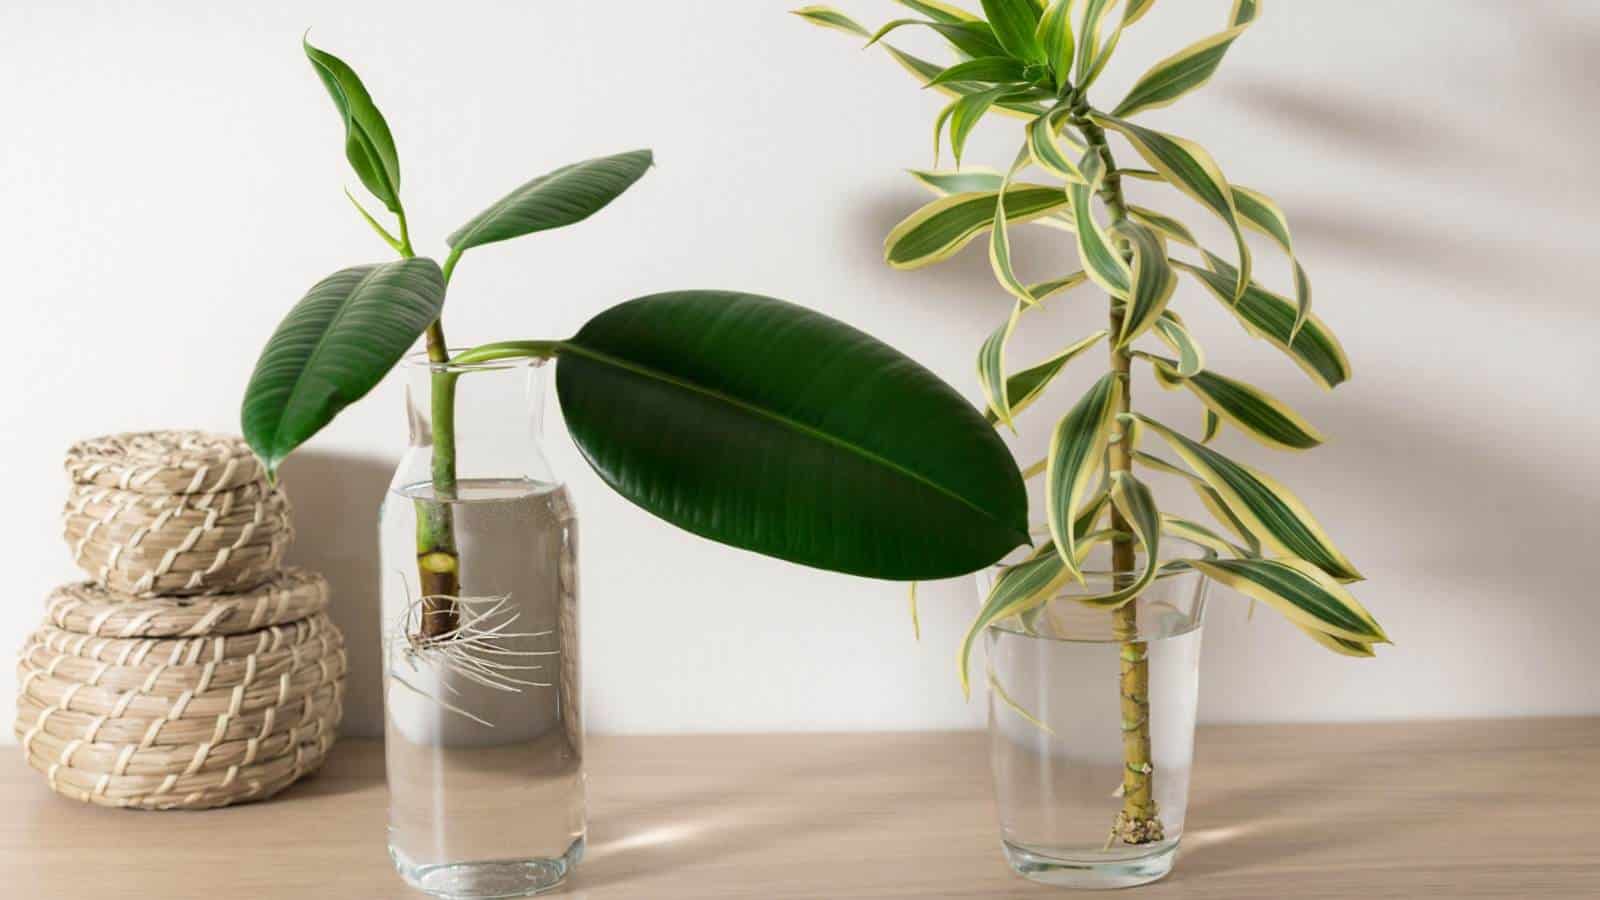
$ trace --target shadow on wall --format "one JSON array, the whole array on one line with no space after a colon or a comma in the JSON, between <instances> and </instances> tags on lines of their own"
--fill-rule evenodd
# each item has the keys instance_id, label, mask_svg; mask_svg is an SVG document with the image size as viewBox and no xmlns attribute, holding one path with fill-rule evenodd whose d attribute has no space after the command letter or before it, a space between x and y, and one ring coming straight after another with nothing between
<instances>
[{"instance_id":1,"label":"shadow on wall","mask_svg":"<svg viewBox=\"0 0 1600 900\"><path fill-rule=\"evenodd\" d=\"M379 615L379 507L390 480L394 463L373 457L310 450L296 453L283 465L283 483L293 505L296 539L287 556L288 563L320 572L329 580L331 592L330 618L344 631L349 665L341 733L356 738L382 735L381 657L378 636Z\"/></svg>"}]
</instances>

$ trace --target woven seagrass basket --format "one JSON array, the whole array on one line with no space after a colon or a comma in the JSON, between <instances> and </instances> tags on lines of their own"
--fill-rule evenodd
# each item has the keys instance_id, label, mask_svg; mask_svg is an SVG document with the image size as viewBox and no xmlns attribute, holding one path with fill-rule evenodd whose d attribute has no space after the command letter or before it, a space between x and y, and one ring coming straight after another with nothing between
<instances>
[{"instance_id":1,"label":"woven seagrass basket","mask_svg":"<svg viewBox=\"0 0 1600 900\"><path fill-rule=\"evenodd\" d=\"M68 451L65 466L73 485L63 512L64 535L79 566L104 587L146 597L232 592L250 589L272 577L293 537L288 501L281 491L267 481L263 470L242 439L196 432L145 432L110 436L81 442Z\"/></svg>"},{"instance_id":2,"label":"woven seagrass basket","mask_svg":"<svg viewBox=\"0 0 1600 900\"><path fill-rule=\"evenodd\" d=\"M67 585L51 595L46 624L32 635L19 657L16 734L29 764L45 774L52 789L66 796L100 805L154 809L198 809L266 799L320 766L335 738L339 721L346 659L342 636L327 618L328 588L321 576L288 569L250 592L206 597L135 598L91 584Z\"/></svg>"}]
</instances>

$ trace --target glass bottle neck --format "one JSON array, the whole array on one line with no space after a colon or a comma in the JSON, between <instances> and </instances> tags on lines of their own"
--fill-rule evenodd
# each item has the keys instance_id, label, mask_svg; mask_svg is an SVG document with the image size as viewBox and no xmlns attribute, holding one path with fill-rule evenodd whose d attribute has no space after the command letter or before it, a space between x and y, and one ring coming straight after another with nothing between
<instances>
[{"instance_id":1,"label":"glass bottle neck","mask_svg":"<svg viewBox=\"0 0 1600 900\"><path fill-rule=\"evenodd\" d=\"M481 365L457 366L431 364L419 354L406 360L408 417L410 428L410 446L397 472L394 487L414 490L424 486L442 487L452 471L457 485L517 482L553 484L556 480L542 449L542 429L546 368L542 360L504 360Z\"/></svg>"}]
</instances>

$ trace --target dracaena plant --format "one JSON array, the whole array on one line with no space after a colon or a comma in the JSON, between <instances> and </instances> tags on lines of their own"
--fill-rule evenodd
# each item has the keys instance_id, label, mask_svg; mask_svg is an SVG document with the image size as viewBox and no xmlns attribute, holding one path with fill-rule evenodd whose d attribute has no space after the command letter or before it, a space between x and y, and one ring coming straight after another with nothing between
<instances>
[{"instance_id":1,"label":"dracaena plant","mask_svg":"<svg viewBox=\"0 0 1600 900\"><path fill-rule=\"evenodd\" d=\"M464 253L484 245L577 223L611 203L650 169L653 154L644 149L567 166L527 182L450 234L444 264L415 254L402 200L400 165L391 130L359 78L345 62L306 43L305 52L343 119L346 158L361 184L394 219L392 231L351 196L362 217L400 258L342 270L318 282L291 311L263 349L243 399L242 432L272 474L287 455L374 387L421 336L432 364L432 489L436 501L418 500L417 564L425 611L415 641L449 640L456 632L462 560L449 511L457 480L453 408L462 366L517 357L552 359L565 422L578 448L605 483L648 512L703 537L802 564L863 576L902 580L958 575L988 565L1027 540L1025 491L1021 475L993 429L955 390L897 351L831 318L773 298L722 291L683 291L638 298L600 313L567 340L497 341L451 355L441 319L447 288Z\"/></svg>"},{"instance_id":2,"label":"dracaena plant","mask_svg":"<svg viewBox=\"0 0 1600 900\"><path fill-rule=\"evenodd\" d=\"M1014 301L1008 318L981 343L976 366L990 422L1011 427L1067 366L1098 344L1107 347L1106 370L1055 424L1048 457L1026 471L1044 477L1049 541L998 577L962 646L960 667L964 687L973 640L990 624L1017 615L1024 624L1077 580L1088 548L1109 540L1117 579L1109 592L1069 599L1107 610L1117 636L1138 635L1136 598L1158 577L1188 568L1275 608L1318 643L1337 653L1364 658L1388 638L1346 586L1362 577L1296 495L1276 480L1207 446L1224 423L1277 450L1304 451L1321 443L1319 431L1270 393L1213 370L1172 303L1182 275L1232 313L1248 332L1280 348L1317 384L1332 389L1350 376L1346 355L1329 327L1311 311L1310 282L1297 259L1285 215L1264 193L1228 182L1216 161L1198 144L1141 123L1145 117L1204 85L1258 14L1259 2L1236 0L1222 28L1151 66L1114 106L1100 106L1090 92L1125 32L1148 14L1155 0L982 0L982 14L935 0L898 0L916 14L871 31L836 9L813 5L795 11L805 19L879 45L920 81L950 98L935 120L936 150L947 135L957 168L912 174L940 198L909 215L886 238L886 260L897 269L913 269L946 259L985 234L995 278ZM1163 830L1153 798L1144 647L1128 640L1121 655L1125 745L1123 806L1112 838L1138 844L1160 839ZM1060 293L1090 283L1108 296L1109 326L1090 335L1070 337L1058 354L1014 371L1006 346L1032 310ZM1070 233L1077 261L1074 271L1034 285L1017 277L1008 229L1032 222ZM1203 247L1189 228L1168 213L1132 204L1123 191L1129 178L1165 185L1219 219L1233 238L1223 257ZM1197 437L1136 411L1132 378L1136 366L1143 366L1161 387L1190 392L1204 410ZM960 167L966 142L976 123L991 113L1022 121L1018 154L1004 171ZM1194 488L1220 529L1161 512L1140 468L1176 475ZM1293 284L1287 297L1254 282L1246 230L1261 233L1288 255ZM913 56L883 39L913 26L931 30L948 42L958 59L947 67ZM1162 560L1163 536L1207 549L1204 558ZM1114 154L1109 135L1117 134L1147 167L1124 168ZM1140 445L1141 436L1153 436L1177 457L1176 462Z\"/></svg>"}]
</instances>

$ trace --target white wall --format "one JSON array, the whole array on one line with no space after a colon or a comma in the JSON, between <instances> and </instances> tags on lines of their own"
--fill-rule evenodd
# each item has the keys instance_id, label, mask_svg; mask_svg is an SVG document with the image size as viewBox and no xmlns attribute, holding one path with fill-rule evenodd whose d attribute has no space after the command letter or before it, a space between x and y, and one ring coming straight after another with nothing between
<instances>
[{"instance_id":1,"label":"white wall","mask_svg":"<svg viewBox=\"0 0 1600 900\"><path fill-rule=\"evenodd\" d=\"M74 575L56 531L62 449L83 435L161 427L235 428L237 400L260 344L283 312L322 274L386 254L347 208L338 122L297 45L303 28L357 66L394 126L420 246L436 253L447 231L521 180L563 162L651 145L660 166L609 211L580 227L472 252L461 266L448 315L454 340L565 335L602 307L646 292L690 286L737 287L798 300L889 339L976 398L971 356L1008 307L978 249L934 271L893 273L879 259L882 234L923 199L899 169L928 165L935 100L881 55L794 20L777 0L656 3L32 3L0 11L0 228L11 395L0 407L7 513L0 520L8 574L0 646L19 646L51 585ZM1246 624L1241 600L1218 597L1206 642L1202 714L1213 720L1351 719L1600 712L1593 606L1597 421L1592 249L1597 231L1593 57L1600 52L1600 12L1587 3L1390 3L1381 15L1330 0L1267 4L1265 19L1236 47L1213 88L1148 121L1206 142L1235 180L1273 192L1290 213L1323 316L1344 335L1358 374L1350 385L1325 395L1186 284L1181 300L1220 370L1265 383L1334 436L1323 450L1290 458L1223 440L1296 486L1370 577L1359 593L1399 642L1370 663L1329 656L1269 614ZM606 731L949 728L979 725L982 705L962 703L951 662L975 595L966 580L925 587L922 643L912 643L903 588L795 568L699 541L644 516L599 485L552 422L553 459L571 482L582 514L586 688L590 727ZM299 508L299 558L334 577L340 620L354 642L351 730L375 728L374 518L389 466L404 440L399 386L392 380L320 436L286 473ZM1227 0L1165 2L1127 38L1100 97L1111 97L1149 62L1217 26ZM1062 304L1061 328L1024 346L1037 353L1099 322L1101 304L1087 291ZM1023 240L1025 273L1061 275L1071 253L1049 232ZM982 129L969 158L1007 163L1017 128L1004 119ZM1035 415L1018 452L1034 459L1050 419ZM1092 376L1086 364L1048 402L1059 411ZM1197 417L1144 386L1140 396L1185 424ZM885 0L856 0L861 18L877 24L894 14ZM1202 223L1195 208L1144 189L1140 195ZM0 715L10 716L10 667L0 670Z\"/></svg>"}]
</instances>

